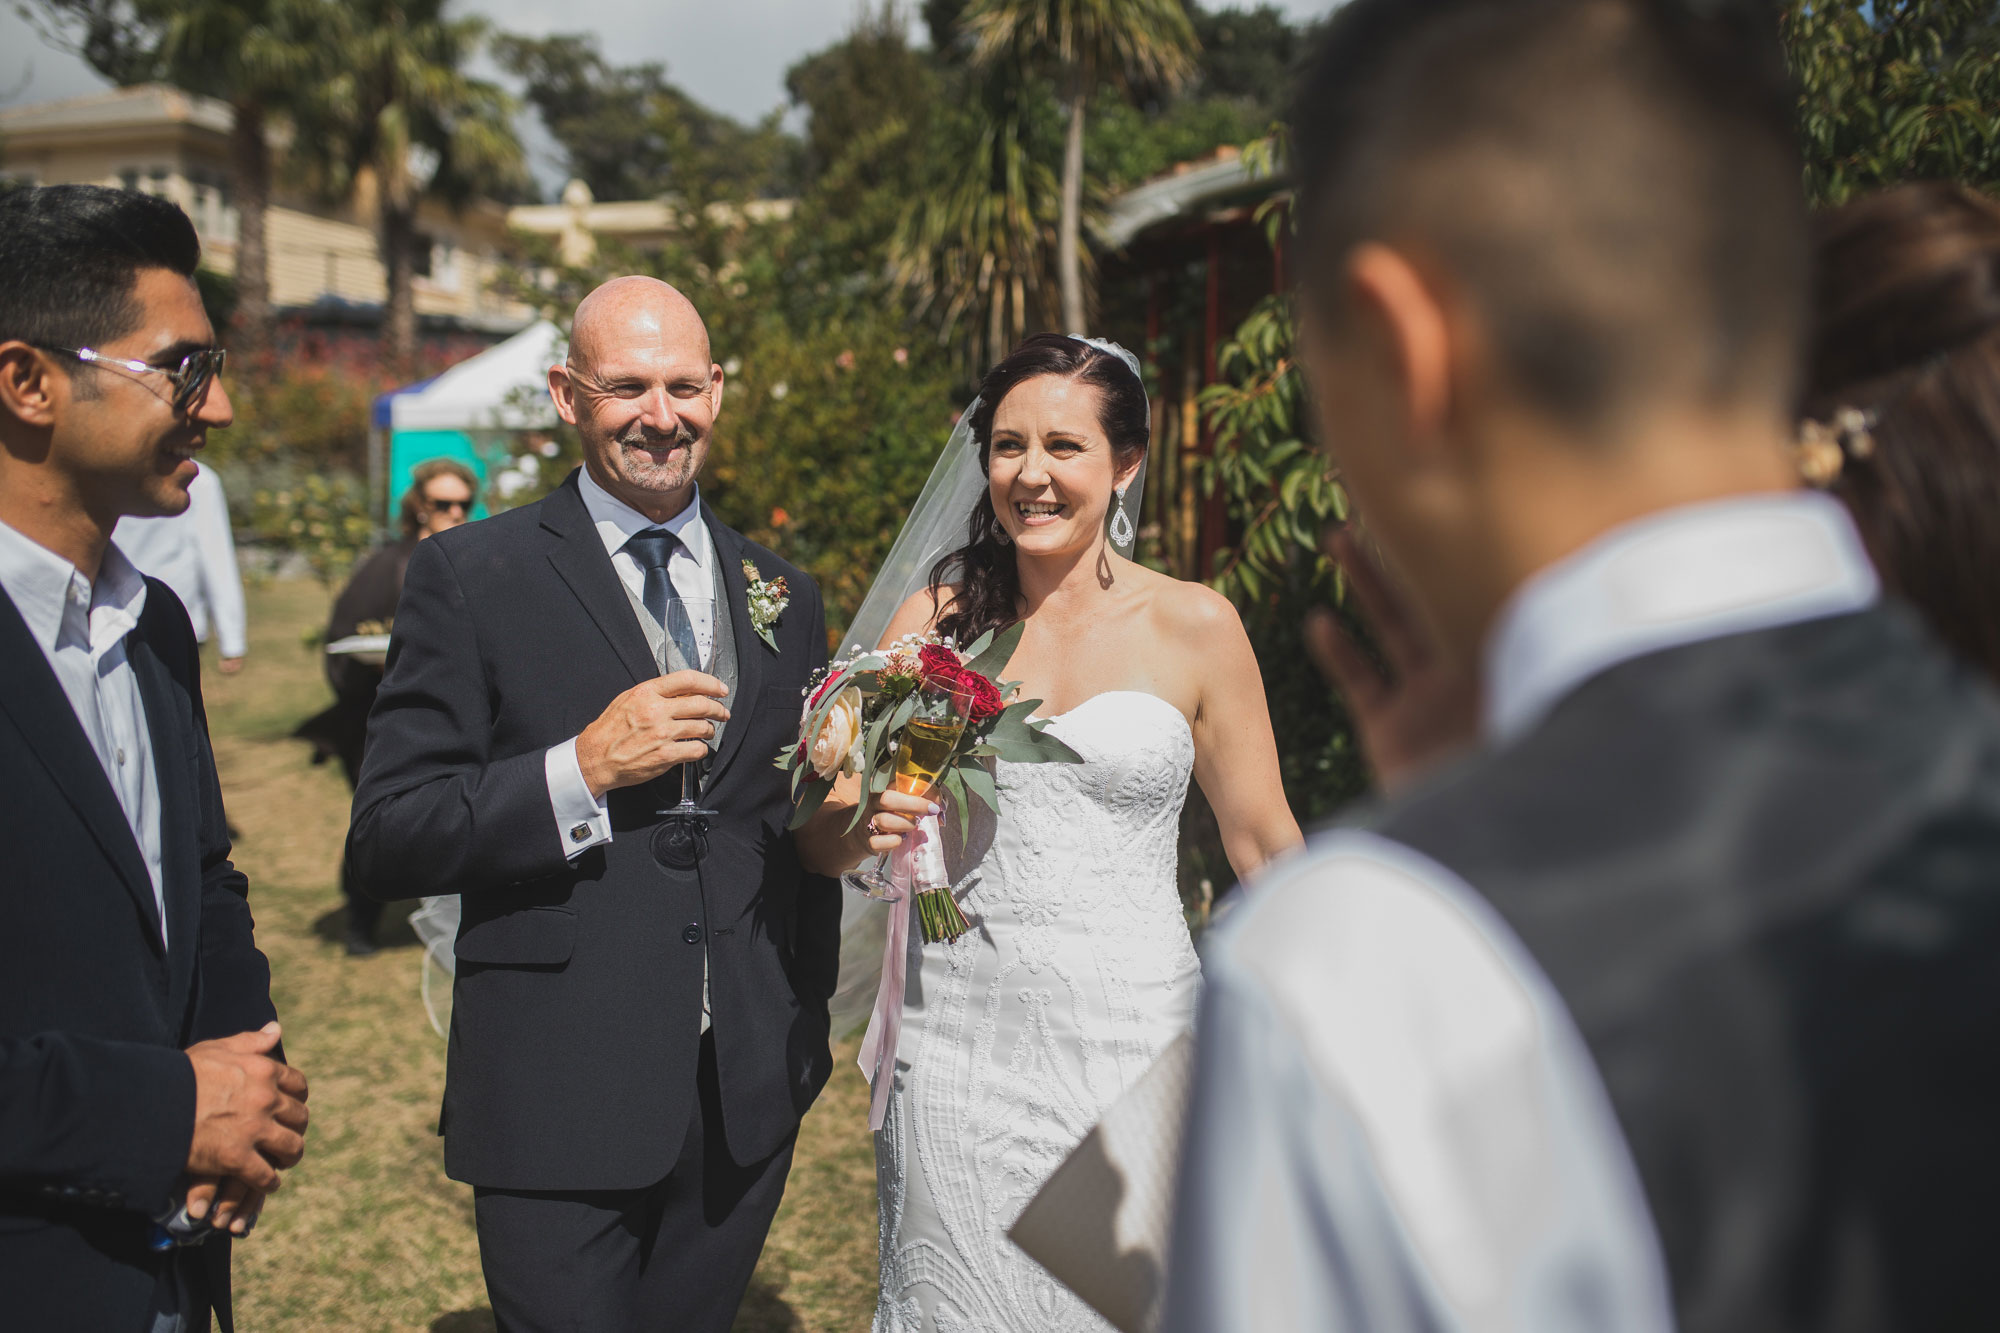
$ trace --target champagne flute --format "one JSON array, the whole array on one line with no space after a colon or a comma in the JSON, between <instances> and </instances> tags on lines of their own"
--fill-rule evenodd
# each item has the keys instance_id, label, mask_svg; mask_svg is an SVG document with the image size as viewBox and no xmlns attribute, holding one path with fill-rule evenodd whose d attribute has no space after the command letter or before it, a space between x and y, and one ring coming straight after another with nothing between
<instances>
[{"instance_id":1,"label":"champagne flute","mask_svg":"<svg viewBox=\"0 0 2000 1333\"><path fill-rule=\"evenodd\" d=\"M706 851L707 835L715 811L700 807L697 798L719 740L713 734L705 740L705 753L700 759L682 765L681 798L677 805L655 812L665 822L655 835L655 849L671 864L689 867ZM676 595L666 599L663 630L689 668L709 672L714 662L713 599L689 598ZM709 629L707 651L702 651L700 629Z\"/></svg>"},{"instance_id":2,"label":"champagne flute","mask_svg":"<svg viewBox=\"0 0 2000 1333\"><path fill-rule=\"evenodd\" d=\"M917 710L898 735L896 761L890 785L901 793L922 798L936 798L939 781L960 741L971 714L973 696L963 689L933 690L925 687L920 693ZM847 887L867 897L890 902L901 901L905 890L887 874L889 853L879 854L871 865L845 873L841 879Z\"/></svg>"}]
</instances>

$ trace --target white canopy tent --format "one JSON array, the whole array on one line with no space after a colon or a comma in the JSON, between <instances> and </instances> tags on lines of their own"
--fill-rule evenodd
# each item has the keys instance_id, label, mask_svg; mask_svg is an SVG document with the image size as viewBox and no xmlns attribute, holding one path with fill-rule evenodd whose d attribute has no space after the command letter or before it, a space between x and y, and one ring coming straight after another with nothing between
<instances>
[{"instance_id":1,"label":"white canopy tent","mask_svg":"<svg viewBox=\"0 0 2000 1333\"><path fill-rule=\"evenodd\" d=\"M452 457L468 464L482 480L486 478L492 436L515 432L553 429L559 423L546 389L546 370L567 354L566 338L557 326L543 319L429 380L385 393L375 401L369 453L371 495L378 522L390 522L392 505L406 486L413 466L431 457Z\"/></svg>"},{"instance_id":2,"label":"white canopy tent","mask_svg":"<svg viewBox=\"0 0 2000 1333\"><path fill-rule=\"evenodd\" d=\"M413 391L398 391L391 401L391 431L452 430L531 430L552 428L556 423L554 408L546 393L546 370L566 353L567 340L555 324L543 319L504 341L452 367Z\"/></svg>"}]
</instances>

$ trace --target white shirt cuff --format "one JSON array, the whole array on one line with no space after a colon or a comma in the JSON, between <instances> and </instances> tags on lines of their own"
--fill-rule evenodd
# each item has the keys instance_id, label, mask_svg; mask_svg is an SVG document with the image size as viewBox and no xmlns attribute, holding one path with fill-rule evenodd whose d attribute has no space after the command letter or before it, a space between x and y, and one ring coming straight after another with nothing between
<instances>
[{"instance_id":1,"label":"white shirt cuff","mask_svg":"<svg viewBox=\"0 0 2000 1333\"><path fill-rule=\"evenodd\" d=\"M581 773L576 751L576 737L547 749L545 756L545 777L561 845L566 859L573 859L587 849L612 840L608 808L602 800L593 796Z\"/></svg>"}]
</instances>

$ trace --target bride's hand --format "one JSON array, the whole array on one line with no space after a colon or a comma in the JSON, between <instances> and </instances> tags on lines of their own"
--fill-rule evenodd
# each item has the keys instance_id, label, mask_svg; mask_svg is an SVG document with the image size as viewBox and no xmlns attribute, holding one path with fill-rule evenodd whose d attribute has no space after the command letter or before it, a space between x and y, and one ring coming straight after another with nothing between
<instances>
[{"instance_id":1,"label":"bride's hand","mask_svg":"<svg viewBox=\"0 0 2000 1333\"><path fill-rule=\"evenodd\" d=\"M940 814L942 808L928 798L907 795L891 788L870 799L862 827L868 834L868 849L873 855L893 852L924 816Z\"/></svg>"}]
</instances>

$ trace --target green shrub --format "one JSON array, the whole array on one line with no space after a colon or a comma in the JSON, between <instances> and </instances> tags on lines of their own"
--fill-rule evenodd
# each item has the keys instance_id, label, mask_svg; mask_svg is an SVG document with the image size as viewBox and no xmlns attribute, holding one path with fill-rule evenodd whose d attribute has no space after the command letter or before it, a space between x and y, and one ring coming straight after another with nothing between
<instances>
[{"instance_id":1,"label":"green shrub","mask_svg":"<svg viewBox=\"0 0 2000 1333\"><path fill-rule=\"evenodd\" d=\"M232 496L233 519L240 540L301 556L322 581L331 584L343 578L361 554L371 547L377 533L369 516L366 482L352 473L304 471L292 464L267 464L255 470L253 486L236 488Z\"/></svg>"}]
</instances>

